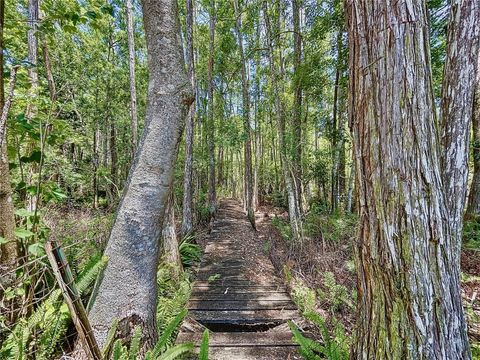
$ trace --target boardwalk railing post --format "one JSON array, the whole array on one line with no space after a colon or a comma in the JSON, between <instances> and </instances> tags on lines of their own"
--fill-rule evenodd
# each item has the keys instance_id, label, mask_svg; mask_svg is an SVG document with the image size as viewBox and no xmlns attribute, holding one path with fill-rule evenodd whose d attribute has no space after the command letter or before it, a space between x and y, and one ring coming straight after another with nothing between
<instances>
[{"instance_id":1,"label":"boardwalk railing post","mask_svg":"<svg viewBox=\"0 0 480 360\"><path fill-rule=\"evenodd\" d=\"M89 323L86 311L81 300L80 294L75 285L73 276L66 258L62 249L58 243L54 241L48 241L45 246L46 252L56 278L68 307L81 342L84 346L84 350L88 357L95 360L102 360L102 354L94 336L90 323Z\"/></svg>"}]
</instances>

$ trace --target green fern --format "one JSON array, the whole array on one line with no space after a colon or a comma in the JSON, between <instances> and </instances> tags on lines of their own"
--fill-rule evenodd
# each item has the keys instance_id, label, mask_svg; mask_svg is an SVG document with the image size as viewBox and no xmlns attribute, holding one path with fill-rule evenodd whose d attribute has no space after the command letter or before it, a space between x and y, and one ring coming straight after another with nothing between
<instances>
[{"instance_id":1,"label":"green fern","mask_svg":"<svg viewBox=\"0 0 480 360\"><path fill-rule=\"evenodd\" d=\"M102 352L103 359L104 358L108 358L111 348L115 340L115 337L119 322L116 318L113 322L111 327L108 332L107 337L105 344L105 346Z\"/></svg>"},{"instance_id":2,"label":"green fern","mask_svg":"<svg viewBox=\"0 0 480 360\"><path fill-rule=\"evenodd\" d=\"M160 355L165 350L172 335L186 316L188 312L185 308L184 310L179 313L168 325L164 331L156 344L153 349L152 352L153 359L157 359Z\"/></svg>"},{"instance_id":3,"label":"green fern","mask_svg":"<svg viewBox=\"0 0 480 360\"><path fill-rule=\"evenodd\" d=\"M30 346L32 333L38 328L38 336L35 340L35 358L40 360L43 359L51 359L55 351L60 340L64 338L68 328L68 324L70 317L67 306L61 301L61 290L55 289L51 293L38 307L34 312L27 320L19 321L12 331L7 337L1 346L0 351L0 358L17 359L24 359ZM95 258L88 263L80 274L75 284L81 294L86 292L106 266L108 258L104 257L99 259Z\"/></svg>"},{"instance_id":4,"label":"green fern","mask_svg":"<svg viewBox=\"0 0 480 360\"><path fill-rule=\"evenodd\" d=\"M332 338L331 334L322 316L315 312L309 312L304 314L305 317L315 323L321 332L325 350L324 354L328 359L333 360L341 360L349 358L349 354L348 343L347 343L344 330L338 322L336 325L336 331L335 338Z\"/></svg>"},{"instance_id":5,"label":"green fern","mask_svg":"<svg viewBox=\"0 0 480 360\"><path fill-rule=\"evenodd\" d=\"M179 251L182 263L184 267L190 267L196 262L200 260L201 253L199 245L193 243L194 239L194 235L187 235L181 240L179 247Z\"/></svg>"},{"instance_id":6,"label":"green fern","mask_svg":"<svg viewBox=\"0 0 480 360\"><path fill-rule=\"evenodd\" d=\"M187 353L192 352L194 348L194 344L192 343L184 343L182 344L176 345L170 348L159 357L157 358L152 358L155 360L172 360L176 359L180 356Z\"/></svg>"},{"instance_id":7,"label":"green fern","mask_svg":"<svg viewBox=\"0 0 480 360\"><path fill-rule=\"evenodd\" d=\"M126 348L122 345L122 341L119 339L117 340L116 340L113 346L112 356L111 359L114 360L125 360L127 357L127 352Z\"/></svg>"},{"instance_id":8,"label":"green fern","mask_svg":"<svg viewBox=\"0 0 480 360\"><path fill-rule=\"evenodd\" d=\"M208 329L205 329L200 347L199 360L208 360L209 354L208 355L209 345L209 333Z\"/></svg>"},{"instance_id":9,"label":"green fern","mask_svg":"<svg viewBox=\"0 0 480 360\"><path fill-rule=\"evenodd\" d=\"M99 259L95 259L95 261L91 261L86 265L84 269L78 277L76 284L77 289L80 294L84 294L88 289L95 281L100 273L106 268L108 261L108 257L104 256Z\"/></svg>"},{"instance_id":10,"label":"green fern","mask_svg":"<svg viewBox=\"0 0 480 360\"><path fill-rule=\"evenodd\" d=\"M134 330L134 334L131 341L129 353L129 360L136 360L138 354L140 350L140 343L142 335L142 330L140 326L136 326Z\"/></svg>"},{"instance_id":11,"label":"green fern","mask_svg":"<svg viewBox=\"0 0 480 360\"><path fill-rule=\"evenodd\" d=\"M300 352L303 358L307 360L321 360L320 356L315 353L324 354L325 350L323 346L310 339L307 338L302 335L293 322L289 321L288 324L293 334L295 342L300 346Z\"/></svg>"}]
</instances>

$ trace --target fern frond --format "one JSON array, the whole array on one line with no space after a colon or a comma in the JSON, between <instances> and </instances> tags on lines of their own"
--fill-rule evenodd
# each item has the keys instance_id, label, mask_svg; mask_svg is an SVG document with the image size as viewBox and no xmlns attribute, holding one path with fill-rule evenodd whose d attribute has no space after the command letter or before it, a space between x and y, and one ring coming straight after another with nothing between
<instances>
[{"instance_id":1,"label":"fern frond","mask_svg":"<svg viewBox=\"0 0 480 360\"><path fill-rule=\"evenodd\" d=\"M116 318L113 322L111 327L108 332L107 337L105 344L105 346L102 352L103 359L104 358L108 358L108 355L113 344L115 340L116 331L118 327L119 322Z\"/></svg>"},{"instance_id":2,"label":"fern frond","mask_svg":"<svg viewBox=\"0 0 480 360\"><path fill-rule=\"evenodd\" d=\"M205 329L200 347L199 358L199 360L208 360L209 354L208 355L209 347L209 333L208 329Z\"/></svg>"},{"instance_id":3,"label":"fern frond","mask_svg":"<svg viewBox=\"0 0 480 360\"><path fill-rule=\"evenodd\" d=\"M173 360L178 358L179 356L189 352L193 351L194 347L194 343L185 343L177 345L176 345L172 347L169 349L159 357L153 359L160 360Z\"/></svg>"},{"instance_id":4,"label":"fern frond","mask_svg":"<svg viewBox=\"0 0 480 360\"><path fill-rule=\"evenodd\" d=\"M169 340L174 332L185 317L188 312L185 308L170 322L161 336L155 346L152 353L154 359L156 359L164 350L167 346Z\"/></svg>"},{"instance_id":5,"label":"fern frond","mask_svg":"<svg viewBox=\"0 0 480 360\"><path fill-rule=\"evenodd\" d=\"M138 354L140 349L140 343L142 335L142 330L140 326L136 326L134 329L134 334L131 341L130 346L129 356L129 360L136 360Z\"/></svg>"},{"instance_id":6,"label":"fern frond","mask_svg":"<svg viewBox=\"0 0 480 360\"><path fill-rule=\"evenodd\" d=\"M99 274L105 269L108 262L108 257L104 256L96 261L89 263L79 276L76 282L76 286L80 294L83 294L90 286L96 279Z\"/></svg>"},{"instance_id":7,"label":"fern frond","mask_svg":"<svg viewBox=\"0 0 480 360\"><path fill-rule=\"evenodd\" d=\"M123 360L125 357L126 350L124 346L122 345L122 341L119 339L117 339L114 344L113 347L112 356L112 360Z\"/></svg>"},{"instance_id":8,"label":"fern frond","mask_svg":"<svg viewBox=\"0 0 480 360\"><path fill-rule=\"evenodd\" d=\"M314 353L316 352L323 354L325 353L325 348L321 345L312 340L307 338L302 335L293 322L289 321L288 324L293 334L295 342L300 346L300 352L303 357L308 360L321 360L320 356Z\"/></svg>"}]
</instances>

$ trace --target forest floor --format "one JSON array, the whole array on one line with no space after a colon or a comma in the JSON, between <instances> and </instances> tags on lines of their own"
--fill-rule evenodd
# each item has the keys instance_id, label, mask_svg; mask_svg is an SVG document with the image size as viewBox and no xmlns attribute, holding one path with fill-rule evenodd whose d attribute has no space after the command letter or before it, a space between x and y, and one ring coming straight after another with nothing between
<instances>
[{"instance_id":1,"label":"forest floor","mask_svg":"<svg viewBox=\"0 0 480 360\"><path fill-rule=\"evenodd\" d=\"M355 287L355 269L353 259L353 244L355 233L355 226L351 227L345 226L344 231L331 235L337 231L328 227L336 221L342 221L342 216L318 215L313 216L318 224L322 221L318 219L323 217L322 225L326 225L326 229L310 232L304 239L303 244L296 244L290 241L277 220L282 218L285 224L287 220L287 213L282 209L271 206L261 206L257 218L261 220L258 227L261 234L259 239L263 239L263 248L268 250L268 254L278 274L283 274L287 281L289 290L298 306L308 307L320 314L327 320L327 324L332 332L341 324L343 335L341 340L347 339L354 331L356 294ZM480 359L480 249L472 249L464 246L461 258L462 280L462 293L469 331L469 335L475 359ZM311 222L312 217L307 217L307 222ZM308 228L310 224L304 224Z\"/></svg>"}]
</instances>

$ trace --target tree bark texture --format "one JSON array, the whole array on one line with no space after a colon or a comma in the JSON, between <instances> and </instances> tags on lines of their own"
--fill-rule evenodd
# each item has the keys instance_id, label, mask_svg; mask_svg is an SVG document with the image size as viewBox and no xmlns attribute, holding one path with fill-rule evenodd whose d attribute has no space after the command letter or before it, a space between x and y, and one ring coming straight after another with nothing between
<instances>
[{"instance_id":1,"label":"tree bark texture","mask_svg":"<svg viewBox=\"0 0 480 360\"><path fill-rule=\"evenodd\" d=\"M193 183L193 154L194 132L195 108L195 101L193 101L190 107L185 130L185 162L184 171L182 215L182 237L192 232L193 228L193 213L192 209ZM193 28L194 18L193 0L186 0L186 57L188 72L192 88L196 89L195 82L194 52L193 43Z\"/></svg>"},{"instance_id":2,"label":"tree bark texture","mask_svg":"<svg viewBox=\"0 0 480 360\"><path fill-rule=\"evenodd\" d=\"M451 2L451 7L447 38L447 51L442 88L441 119L442 127L442 172L447 202L450 213L449 222L451 226L452 235L457 239L455 245L452 249L453 254L459 257L461 247L465 202L468 186L468 151L475 85L479 46L480 24L480 2L476 0L456 0Z\"/></svg>"},{"instance_id":3,"label":"tree bark texture","mask_svg":"<svg viewBox=\"0 0 480 360\"><path fill-rule=\"evenodd\" d=\"M135 152L138 141L138 129L137 106L136 84L135 59L135 51L134 28L133 9L132 0L125 0L126 14L127 37L128 39L128 62L129 66L130 88L130 101L131 121L132 143L132 154L136 153Z\"/></svg>"},{"instance_id":4,"label":"tree bark texture","mask_svg":"<svg viewBox=\"0 0 480 360\"><path fill-rule=\"evenodd\" d=\"M207 104L208 112L207 132L208 154L208 167L209 171L208 182L208 207L212 216L215 214L217 206L216 191L216 176L215 165L216 161L215 156L215 134L214 111L214 86L213 82L214 62L215 40L215 28L216 24L215 13L215 1L211 0L210 3L209 36L209 48L208 71L208 106Z\"/></svg>"},{"instance_id":5,"label":"tree bark texture","mask_svg":"<svg viewBox=\"0 0 480 360\"><path fill-rule=\"evenodd\" d=\"M470 359L470 354L460 292L460 268L448 222L449 216L441 178L438 133L435 115L429 53L429 32L426 6L423 0L409 0L373 2L369 0L346 0L349 23L350 69L350 121L355 149L356 177L359 201L359 230L356 248L358 301L357 330L352 359Z\"/></svg>"},{"instance_id":6,"label":"tree bark texture","mask_svg":"<svg viewBox=\"0 0 480 360\"><path fill-rule=\"evenodd\" d=\"M472 145L473 149L473 160L474 170L472 182L469 194L467 212L467 216L480 216L480 53L478 59L476 86L473 107L472 123L473 129L473 141Z\"/></svg>"},{"instance_id":7,"label":"tree bark texture","mask_svg":"<svg viewBox=\"0 0 480 360\"><path fill-rule=\"evenodd\" d=\"M4 265L7 271L14 268L17 256L17 247L15 233L15 227L14 210L10 178L9 165L7 153L7 137L6 124L2 122L1 126L0 147L0 236L9 242L0 246L0 264ZM4 107L5 100L4 87L4 60L3 56L4 42L4 23L5 1L0 0L0 111L2 111L2 121L6 116L3 111L7 111ZM10 281L9 277L2 274L2 288L8 287ZM13 97L13 86L11 96ZM16 72L16 68L11 70ZM12 75L12 80L14 83L14 78Z\"/></svg>"},{"instance_id":8,"label":"tree bark texture","mask_svg":"<svg viewBox=\"0 0 480 360\"><path fill-rule=\"evenodd\" d=\"M193 98L191 87L184 66L184 61L181 46L177 4L176 0L143 0L142 4L148 56L149 79L148 100L144 131L129 176L105 253L110 259L105 271L92 309L89 316L98 342L102 348L105 344L107 333L114 319L119 319L123 337L131 336L135 325L141 325L143 330L142 342L144 350L154 344L156 337L156 323L155 318L157 298L156 275L164 214L172 180L178 145L183 130L185 118Z\"/></svg>"},{"instance_id":9,"label":"tree bark texture","mask_svg":"<svg viewBox=\"0 0 480 360\"><path fill-rule=\"evenodd\" d=\"M179 275L183 270L181 259L179 251L179 242L177 237L174 207L174 201L173 190L168 199L163 228L162 232L164 255L164 261L173 266L172 275L178 278Z\"/></svg>"}]
</instances>

